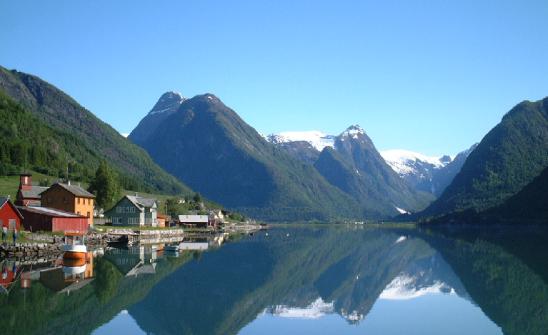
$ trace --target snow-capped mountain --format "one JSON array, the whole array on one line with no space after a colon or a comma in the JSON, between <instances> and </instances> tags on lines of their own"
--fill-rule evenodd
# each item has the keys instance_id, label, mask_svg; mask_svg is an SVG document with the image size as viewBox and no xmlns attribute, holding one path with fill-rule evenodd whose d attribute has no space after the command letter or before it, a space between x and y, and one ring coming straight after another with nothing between
<instances>
[{"instance_id":1,"label":"snow-capped mountain","mask_svg":"<svg viewBox=\"0 0 548 335\"><path fill-rule=\"evenodd\" d=\"M322 151L326 147L333 147L334 145L335 136L326 134L322 132L318 131L290 131L286 132L282 132L277 134L271 134L266 137L267 141L268 141L274 144L278 144L294 142L306 142L310 144L314 149L318 151Z\"/></svg>"},{"instance_id":2,"label":"snow-capped mountain","mask_svg":"<svg viewBox=\"0 0 548 335\"><path fill-rule=\"evenodd\" d=\"M395 171L401 176L410 174L419 175L423 169L429 170L442 168L451 162L452 158L448 155L440 156L429 156L419 153L407 150L390 150L380 151L381 155L394 171Z\"/></svg>"},{"instance_id":3,"label":"snow-capped mountain","mask_svg":"<svg viewBox=\"0 0 548 335\"><path fill-rule=\"evenodd\" d=\"M460 153L453 157L448 155L438 156L429 156L407 150L389 150L381 151L381 154L390 167L412 186L417 190L428 192L438 196L442 193L460 170L469 154L472 152L476 145Z\"/></svg>"},{"instance_id":4,"label":"snow-capped mountain","mask_svg":"<svg viewBox=\"0 0 548 335\"><path fill-rule=\"evenodd\" d=\"M415 190L430 193L438 197L460 170L469 153L473 150L475 146L454 156L447 155L437 156L430 156L408 150L386 150L379 153L388 165L402 179ZM318 130L282 132L265 136L266 140L283 149L293 156L310 165L314 165L320 157L320 153L326 148L330 148L339 153L347 146L343 142L356 142L368 138L365 132L359 125L352 125L338 135L330 135ZM408 210L399 208L398 212L402 213Z\"/></svg>"},{"instance_id":5,"label":"snow-capped mountain","mask_svg":"<svg viewBox=\"0 0 548 335\"><path fill-rule=\"evenodd\" d=\"M358 125L352 125L337 135L329 135L320 131L294 131L268 135L265 139L278 147L283 149L292 156L314 167L327 181L363 204L365 211L369 217L378 217L393 216L403 213L416 211L424 207L431 199L424 194L420 194L415 191L388 166L375 147L365 130Z\"/></svg>"},{"instance_id":6,"label":"snow-capped mountain","mask_svg":"<svg viewBox=\"0 0 548 335\"><path fill-rule=\"evenodd\" d=\"M426 285L419 285L420 278L402 272L400 275L392 280L382 292L379 298L387 300L407 300L416 298L430 294L455 294L454 289L444 282L437 280Z\"/></svg>"},{"instance_id":7,"label":"snow-capped mountain","mask_svg":"<svg viewBox=\"0 0 548 335\"><path fill-rule=\"evenodd\" d=\"M268 313L279 317L288 318L313 319L317 319L326 315L334 313L334 309L333 302L328 303L323 301L321 297L318 297L315 301L311 302L308 306L304 307L296 307L284 305L278 305L270 307L265 309L264 313Z\"/></svg>"}]
</instances>

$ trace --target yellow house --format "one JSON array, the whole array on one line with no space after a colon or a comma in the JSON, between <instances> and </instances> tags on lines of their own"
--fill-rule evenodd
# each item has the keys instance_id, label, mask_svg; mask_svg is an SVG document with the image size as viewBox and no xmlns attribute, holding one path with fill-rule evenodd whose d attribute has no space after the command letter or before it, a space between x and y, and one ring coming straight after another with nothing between
<instances>
[{"instance_id":1,"label":"yellow house","mask_svg":"<svg viewBox=\"0 0 548 335\"><path fill-rule=\"evenodd\" d=\"M48 207L74 213L88 217L88 224L93 225L94 195L79 186L73 185L69 182L68 184L61 183L57 183L41 193L41 205L44 207Z\"/></svg>"}]
</instances>

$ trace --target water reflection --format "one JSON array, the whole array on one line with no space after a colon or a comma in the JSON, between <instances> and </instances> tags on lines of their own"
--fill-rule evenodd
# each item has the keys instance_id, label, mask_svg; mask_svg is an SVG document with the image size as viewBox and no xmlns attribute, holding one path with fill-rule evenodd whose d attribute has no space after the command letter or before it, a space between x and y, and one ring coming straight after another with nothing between
<instances>
[{"instance_id":1,"label":"water reflection","mask_svg":"<svg viewBox=\"0 0 548 335\"><path fill-rule=\"evenodd\" d=\"M119 249L109 248L89 259L84 270L76 263L72 268L56 264L27 266L13 261L5 261L6 279L5 294L1 296L0 322L12 333L25 334L54 333L58 334L117 333L127 331L160 334L207 334L352 333L387 334L391 333L452 334L545 334L548 327L548 286L546 280L546 254L545 232L530 232L534 239L513 233L493 235L474 232L441 232L412 229L317 227L278 228L252 236L226 236L188 241L175 245L145 245ZM230 242L219 247L226 238Z\"/></svg>"}]
</instances>

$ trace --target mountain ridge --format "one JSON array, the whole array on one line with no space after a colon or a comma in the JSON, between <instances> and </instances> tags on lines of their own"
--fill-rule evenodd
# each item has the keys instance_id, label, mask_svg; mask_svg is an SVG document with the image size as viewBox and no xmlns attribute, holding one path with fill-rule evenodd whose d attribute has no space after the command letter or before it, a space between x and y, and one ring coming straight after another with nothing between
<instances>
[{"instance_id":1,"label":"mountain ridge","mask_svg":"<svg viewBox=\"0 0 548 335\"><path fill-rule=\"evenodd\" d=\"M147 191L159 191L171 194L190 193L189 189L174 177L168 174L155 164L146 152L126 139L113 128L86 109L78 104L75 100L59 89L36 76L0 67L0 91L33 115L35 121L50 129L58 136L57 141L52 148L64 147L71 148L67 153L67 164L77 164L82 171L78 172L80 178L88 179L93 175L101 160L104 159L119 172L124 188Z\"/></svg>"},{"instance_id":2,"label":"mountain ridge","mask_svg":"<svg viewBox=\"0 0 548 335\"><path fill-rule=\"evenodd\" d=\"M482 211L501 204L510 197L518 192L535 178L548 164L548 98L534 102L525 101L518 104L509 111L495 127L488 132L477 146L470 154L459 172L440 197L419 215L423 217L436 216L466 210Z\"/></svg>"},{"instance_id":3,"label":"mountain ridge","mask_svg":"<svg viewBox=\"0 0 548 335\"><path fill-rule=\"evenodd\" d=\"M169 116L154 130L152 135L143 146L158 163L193 188L214 201L257 218L278 221L301 219L307 220L316 219L322 220L355 216L362 217L359 207L352 199L329 184L310 166L304 165L266 141L255 129L250 126L213 94L208 93L184 100L177 112Z\"/></svg>"}]
</instances>

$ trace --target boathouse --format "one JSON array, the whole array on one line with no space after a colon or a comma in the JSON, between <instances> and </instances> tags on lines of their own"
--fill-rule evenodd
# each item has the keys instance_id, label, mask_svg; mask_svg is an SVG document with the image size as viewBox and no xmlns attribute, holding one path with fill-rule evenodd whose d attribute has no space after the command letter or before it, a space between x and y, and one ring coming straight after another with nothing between
<instances>
[{"instance_id":1,"label":"boathouse","mask_svg":"<svg viewBox=\"0 0 548 335\"><path fill-rule=\"evenodd\" d=\"M1 228L5 227L9 230L13 231L13 229L17 229L17 231L20 231L20 228L23 217L19 210L16 207L10 200L10 198L0 197L0 226Z\"/></svg>"},{"instance_id":2,"label":"boathouse","mask_svg":"<svg viewBox=\"0 0 548 335\"><path fill-rule=\"evenodd\" d=\"M25 206L20 206L19 209L24 218L23 223L25 230L32 231L38 231L61 232L70 231L87 232L89 226L87 217L73 213L60 210L54 208Z\"/></svg>"},{"instance_id":3,"label":"boathouse","mask_svg":"<svg viewBox=\"0 0 548 335\"><path fill-rule=\"evenodd\" d=\"M210 220L208 215L180 215L178 216L179 224L187 226L196 227L206 227L210 225Z\"/></svg>"}]
</instances>

